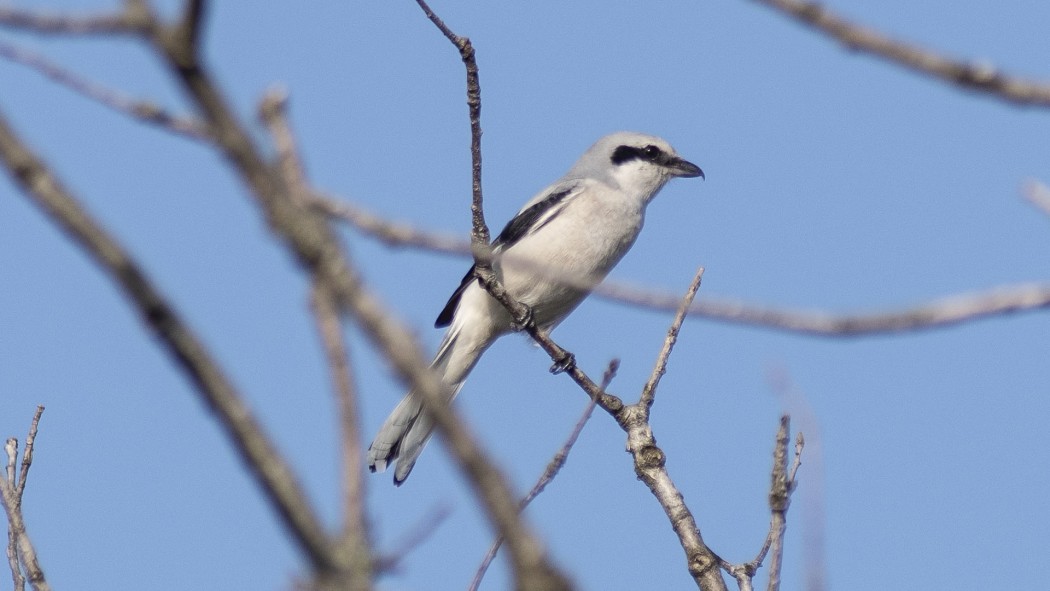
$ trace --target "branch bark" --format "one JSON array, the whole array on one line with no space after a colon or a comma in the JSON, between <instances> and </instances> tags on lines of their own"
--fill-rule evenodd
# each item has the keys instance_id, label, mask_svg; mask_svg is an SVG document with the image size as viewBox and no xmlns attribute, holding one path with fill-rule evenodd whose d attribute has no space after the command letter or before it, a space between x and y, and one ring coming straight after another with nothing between
<instances>
[{"instance_id":1,"label":"branch bark","mask_svg":"<svg viewBox=\"0 0 1050 591\"><path fill-rule=\"evenodd\" d=\"M40 55L20 47L0 41L0 57L25 66L39 73L52 81L108 108L164 130L199 141L209 140L209 133L203 124L194 118L175 115L166 110L153 101L135 99L82 77L61 67L57 64Z\"/></svg>"},{"instance_id":2,"label":"branch bark","mask_svg":"<svg viewBox=\"0 0 1050 591\"><path fill-rule=\"evenodd\" d=\"M17 462L17 439L9 438L5 445L7 473L5 478L0 477L0 503L4 508L9 524L7 555L15 591L24 591L26 575L34 591L49 591L50 587L39 563L36 552L27 532L22 511L22 501L32 461L36 436L44 408L41 404L36 410L27 435L20 469L16 478L15 466Z\"/></svg>"},{"instance_id":3,"label":"branch bark","mask_svg":"<svg viewBox=\"0 0 1050 591\"><path fill-rule=\"evenodd\" d=\"M1004 74L991 65L980 63L967 63L947 58L914 45L891 39L874 30L847 21L818 3L799 0L752 0L774 9L838 41L850 49L866 52L928 77L941 80L950 84L1019 105L1045 107L1050 107L1050 83L1029 81Z\"/></svg>"}]
</instances>

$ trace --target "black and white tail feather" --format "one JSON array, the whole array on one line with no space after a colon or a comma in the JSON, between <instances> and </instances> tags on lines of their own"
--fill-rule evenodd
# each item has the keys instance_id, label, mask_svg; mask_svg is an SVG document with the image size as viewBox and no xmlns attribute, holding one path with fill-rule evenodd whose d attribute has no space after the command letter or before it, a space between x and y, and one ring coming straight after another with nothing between
<instances>
[{"instance_id":1,"label":"black and white tail feather","mask_svg":"<svg viewBox=\"0 0 1050 591\"><path fill-rule=\"evenodd\" d=\"M581 281L591 285L599 283L631 247L643 226L645 207L672 177L703 177L702 169L680 157L666 141L653 136L621 131L602 138L591 147L563 177L531 199L493 240L494 270L511 297L528 307L538 328L550 331L584 299L589 291L578 286ZM472 266L436 320L435 327L449 327L431 366L442 378L454 398L482 354L498 338L514 329L512 316L476 282ZM421 409L419 398L410 391L385 421L368 450L369 470L382 472L395 461L394 483L400 485L408 476L433 431L433 422ZM571 286L555 278L568 276L580 279Z\"/></svg>"}]
</instances>

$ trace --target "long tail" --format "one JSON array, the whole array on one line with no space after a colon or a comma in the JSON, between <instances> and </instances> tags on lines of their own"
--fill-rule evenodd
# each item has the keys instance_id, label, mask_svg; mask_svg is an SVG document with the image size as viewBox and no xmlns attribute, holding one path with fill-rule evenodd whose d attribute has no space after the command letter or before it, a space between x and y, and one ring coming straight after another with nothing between
<instances>
[{"instance_id":1,"label":"long tail","mask_svg":"<svg viewBox=\"0 0 1050 591\"><path fill-rule=\"evenodd\" d=\"M384 472L389 464L396 461L396 467L393 478L394 484L400 486L408 476L433 432L434 424L430 417L421 412L421 401L411 390L393 410L379 430L368 450L368 464L371 472ZM465 337L457 326L453 326L446 335L431 366L451 389L451 401L459 392L467 376L491 341L481 342Z\"/></svg>"}]
</instances>

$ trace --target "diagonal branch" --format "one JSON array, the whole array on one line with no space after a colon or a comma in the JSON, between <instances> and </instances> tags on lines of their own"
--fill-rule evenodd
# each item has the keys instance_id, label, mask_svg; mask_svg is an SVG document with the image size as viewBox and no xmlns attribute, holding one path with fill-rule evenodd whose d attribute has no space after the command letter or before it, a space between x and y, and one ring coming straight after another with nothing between
<instances>
[{"instance_id":1,"label":"diagonal branch","mask_svg":"<svg viewBox=\"0 0 1050 591\"><path fill-rule=\"evenodd\" d=\"M753 0L779 11L808 26L836 39L850 49L863 51L929 77L933 77L968 90L984 93L997 98L1020 105L1050 107L1050 82L1035 82L1006 75L989 65L952 60L919 47L891 39L874 30L847 21L817 3L800 0Z\"/></svg>"},{"instance_id":2,"label":"diagonal branch","mask_svg":"<svg viewBox=\"0 0 1050 591\"><path fill-rule=\"evenodd\" d=\"M741 301L709 299L691 304L687 316L722 322L755 326L822 337L851 338L876 334L898 333L932 329L1004 315L1050 308L1050 283L1027 283L1001 286L982 291L955 295L885 312L845 314L761 306ZM472 245L456 237L420 230L409 225L385 220L354 205L314 194L309 201L312 206L328 215L342 220L390 245L407 245L450 254L470 254ZM515 263L574 287L589 289L598 297L647 309L676 311L681 303L681 296L609 280L594 287L578 277L569 276L529 259L514 259ZM1050 201L1036 183L1026 188L1025 196L1037 204ZM474 248L475 259L488 260L489 251ZM514 305L510 308L516 319L524 312ZM502 256L513 257L513 252Z\"/></svg>"},{"instance_id":3,"label":"diagonal branch","mask_svg":"<svg viewBox=\"0 0 1050 591\"><path fill-rule=\"evenodd\" d=\"M704 269L700 267L681 301L651 376L644 388L637 403L624 407L613 416L627 435L627 451L632 454L636 475L649 489L665 512L686 555L687 568L699 588L705 591L724 591L726 586L719 569L724 561L706 545L693 515L673 481L666 467L666 454L657 444L649 419L655 391L688 309L699 288Z\"/></svg>"},{"instance_id":4,"label":"diagonal branch","mask_svg":"<svg viewBox=\"0 0 1050 591\"><path fill-rule=\"evenodd\" d=\"M11 44L0 41L0 57L32 69L51 80L108 108L125 114L133 118L171 132L197 140L209 140L208 131L202 123L193 118L180 116L172 114L153 102L135 99L86 79L65 69L42 56Z\"/></svg>"},{"instance_id":5,"label":"diagonal branch","mask_svg":"<svg viewBox=\"0 0 1050 591\"><path fill-rule=\"evenodd\" d=\"M682 299L668 332L665 341L649 379L643 388L639 403L648 413L653 403L656 389L662 377L666 371L666 367L669 356L677 340L678 335L687 313L700 286L704 272L704 267L699 267L691 284Z\"/></svg>"},{"instance_id":6,"label":"diagonal branch","mask_svg":"<svg viewBox=\"0 0 1050 591\"><path fill-rule=\"evenodd\" d=\"M366 516L365 497L365 483L363 470L357 395L354 386L337 308L331 294L321 284L315 284L312 296L312 304L318 332L321 336L333 385L339 419L343 477L343 519L341 535L337 550L350 565L349 569L353 588L367 588L371 582L373 562L369 538L370 525Z\"/></svg>"},{"instance_id":7,"label":"diagonal branch","mask_svg":"<svg viewBox=\"0 0 1050 591\"><path fill-rule=\"evenodd\" d=\"M32 464L36 437L38 430L40 420L45 409L44 405L38 405L31 422L30 427L25 442L25 448L23 453L19 475L15 491L20 502L26 486L29 471Z\"/></svg>"},{"instance_id":8,"label":"diagonal branch","mask_svg":"<svg viewBox=\"0 0 1050 591\"><path fill-rule=\"evenodd\" d=\"M271 503L302 548L316 565L327 566L331 561L327 549L327 537L290 468L267 437L238 392L204 345L126 250L104 230L62 185L41 160L32 153L14 133L5 120L0 116L0 158L6 165L8 171L27 196L91 256L123 291L168 353L193 382L206 404L217 413L228 436Z\"/></svg>"}]
</instances>

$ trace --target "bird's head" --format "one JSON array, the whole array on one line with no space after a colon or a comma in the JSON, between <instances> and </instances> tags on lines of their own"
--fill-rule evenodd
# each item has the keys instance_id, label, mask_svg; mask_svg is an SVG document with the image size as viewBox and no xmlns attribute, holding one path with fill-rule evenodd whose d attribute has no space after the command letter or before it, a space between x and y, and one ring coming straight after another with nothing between
<instances>
[{"instance_id":1,"label":"bird's head","mask_svg":"<svg viewBox=\"0 0 1050 591\"><path fill-rule=\"evenodd\" d=\"M618 132L601 138L584 154L573 168L572 174L597 178L614 185L625 191L638 194L647 201L653 197L668 180L677 177L704 177L703 171L696 165L680 157L671 145L659 137L633 132Z\"/></svg>"}]
</instances>

